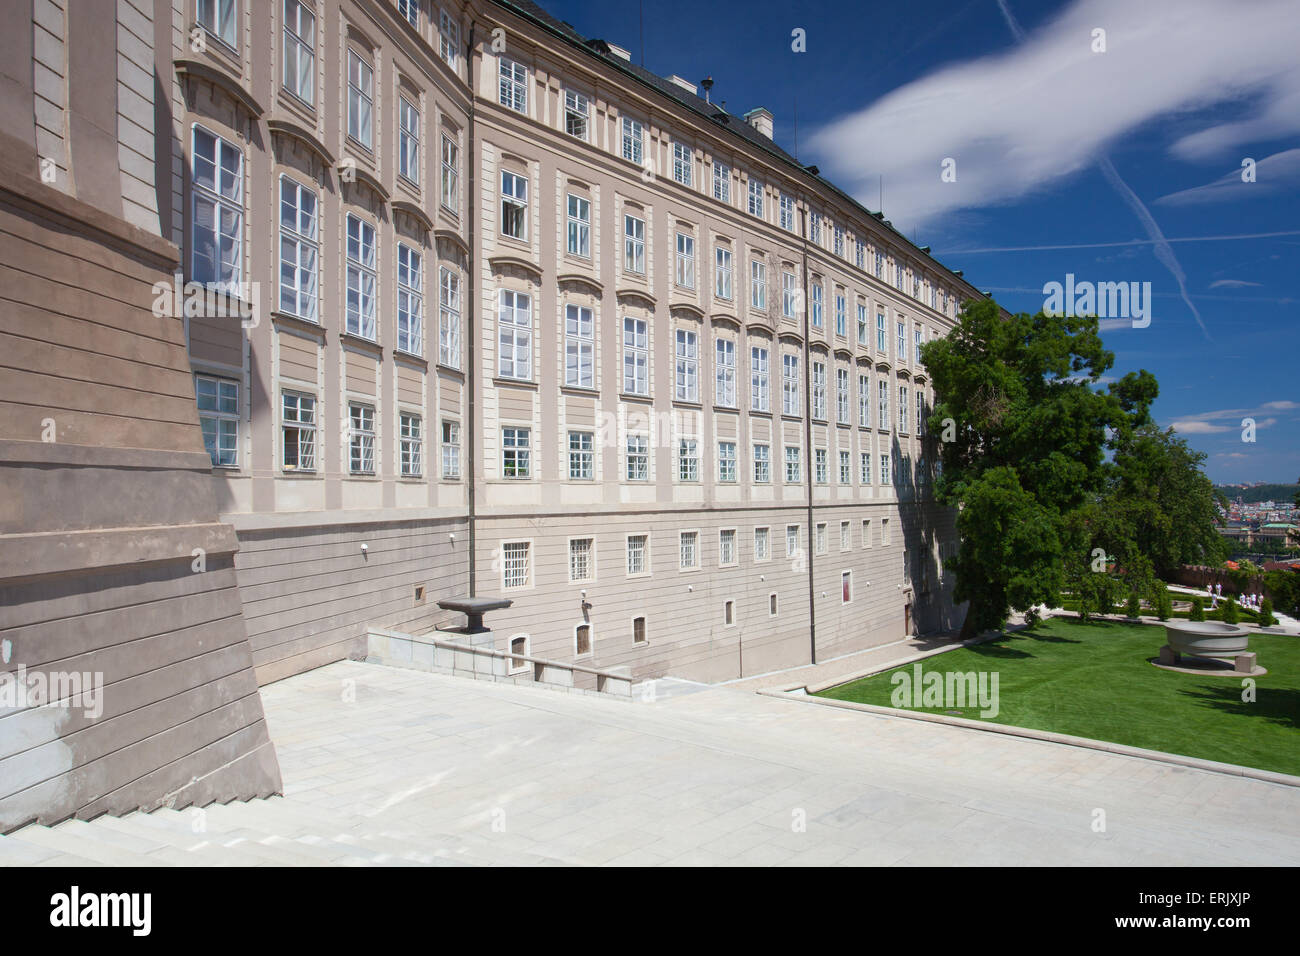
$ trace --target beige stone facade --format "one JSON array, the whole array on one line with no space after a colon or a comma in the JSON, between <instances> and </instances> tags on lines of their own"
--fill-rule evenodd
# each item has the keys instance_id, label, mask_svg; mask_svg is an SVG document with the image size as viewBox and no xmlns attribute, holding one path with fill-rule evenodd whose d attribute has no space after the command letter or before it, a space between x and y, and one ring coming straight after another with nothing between
<instances>
[{"instance_id":1,"label":"beige stone facade","mask_svg":"<svg viewBox=\"0 0 1300 956\"><path fill-rule=\"evenodd\" d=\"M193 369L207 392L228 392L236 412L206 414L222 516L238 529L240 590L261 681L359 652L364 622L417 630L453 620L432 602L451 593L502 594L516 603L489 623L536 655L717 680L809 660L834 655L955 623L938 561L951 536L951 515L928 504L919 426L929 391L915 346L946 331L971 287L771 142L771 114L728 115L683 83L652 78L608 44L584 40L531 4L339 2L216 3L217 21L199 22L201 7L178 0L171 9L172 183L158 210L186 255L185 279L212 280L206 210L225 201L232 215L231 258L217 280L250 283L262 306L252 323L196 316L185 319ZM239 196L214 197L194 182L223 159L240 170Z\"/></svg>"}]
</instances>

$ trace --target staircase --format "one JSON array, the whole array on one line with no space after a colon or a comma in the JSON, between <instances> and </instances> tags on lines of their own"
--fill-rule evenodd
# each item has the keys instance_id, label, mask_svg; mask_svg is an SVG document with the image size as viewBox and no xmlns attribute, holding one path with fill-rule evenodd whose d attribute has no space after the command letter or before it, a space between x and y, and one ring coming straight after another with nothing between
<instances>
[{"instance_id":1,"label":"staircase","mask_svg":"<svg viewBox=\"0 0 1300 956\"><path fill-rule=\"evenodd\" d=\"M50 827L33 824L0 837L0 866L392 866L533 865L569 862L529 852L513 852L487 837L462 833L415 836L372 825L356 815L334 814L281 796L196 809L135 812L119 817L103 816L91 821L71 819Z\"/></svg>"}]
</instances>

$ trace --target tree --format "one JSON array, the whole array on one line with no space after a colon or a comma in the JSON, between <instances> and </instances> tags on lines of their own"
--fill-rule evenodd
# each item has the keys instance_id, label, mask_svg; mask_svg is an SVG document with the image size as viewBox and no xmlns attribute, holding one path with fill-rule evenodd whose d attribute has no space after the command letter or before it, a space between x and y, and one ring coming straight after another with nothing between
<instances>
[{"instance_id":1,"label":"tree","mask_svg":"<svg viewBox=\"0 0 1300 956\"><path fill-rule=\"evenodd\" d=\"M1239 617L1237 605L1234 598L1229 597L1222 610L1222 619L1224 623L1235 624L1239 622Z\"/></svg>"},{"instance_id":2,"label":"tree","mask_svg":"<svg viewBox=\"0 0 1300 956\"><path fill-rule=\"evenodd\" d=\"M1300 573L1287 570L1273 570L1264 573L1265 586L1276 602L1274 606L1282 613L1294 617L1300 617Z\"/></svg>"},{"instance_id":3,"label":"tree","mask_svg":"<svg viewBox=\"0 0 1300 956\"><path fill-rule=\"evenodd\" d=\"M1191 608L1189 616L1189 620L1196 622L1205 621L1204 603L1202 598L1198 596L1193 598L1191 602Z\"/></svg>"},{"instance_id":4,"label":"tree","mask_svg":"<svg viewBox=\"0 0 1300 956\"><path fill-rule=\"evenodd\" d=\"M1005 315L993 300L970 301L949 336L921 345L921 356L937 395L928 433L943 464L934 488L938 501L959 508L957 524L962 544L955 561L954 600L970 602L962 633L966 636L1003 625L1011 609L1023 611L1040 602L1057 606L1067 567L1075 575L1080 562L1091 567L1088 535L1079 513L1102 492L1107 429L1119 428L1127 415L1143 410L1145 379L1119 394L1099 392L1094 386L1113 363L1113 354L1102 347L1096 317Z\"/></svg>"},{"instance_id":5,"label":"tree","mask_svg":"<svg viewBox=\"0 0 1300 956\"><path fill-rule=\"evenodd\" d=\"M1268 627L1277 623L1273 613L1273 606L1271 601L1267 596L1260 601L1259 622L1262 627Z\"/></svg>"}]
</instances>

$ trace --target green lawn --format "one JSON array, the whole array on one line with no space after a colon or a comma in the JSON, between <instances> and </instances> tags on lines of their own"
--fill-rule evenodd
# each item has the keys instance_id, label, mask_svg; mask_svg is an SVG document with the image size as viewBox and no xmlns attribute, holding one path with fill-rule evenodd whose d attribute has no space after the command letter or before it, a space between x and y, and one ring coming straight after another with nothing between
<instances>
[{"instance_id":1,"label":"green lawn","mask_svg":"<svg viewBox=\"0 0 1300 956\"><path fill-rule=\"evenodd\" d=\"M1250 646L1268 673L1256 679L1256 701L1244 704L1242 678L1200 676L1162 670L1148 663L1165 641L1162 627L1054 618L1040 623L1035 630L1004 635L991 642L951 651L921 661L923 672L997 672L1000 712L991 721L1300 775L1300 636L1252 634ZM892 675L899 671L913 672L913 664L823 691L819 696L891 707ZM980 720L978 706L966 705L959 716ZM949 713L945 708L914 708Z\"/></svg>"}]
</instances>

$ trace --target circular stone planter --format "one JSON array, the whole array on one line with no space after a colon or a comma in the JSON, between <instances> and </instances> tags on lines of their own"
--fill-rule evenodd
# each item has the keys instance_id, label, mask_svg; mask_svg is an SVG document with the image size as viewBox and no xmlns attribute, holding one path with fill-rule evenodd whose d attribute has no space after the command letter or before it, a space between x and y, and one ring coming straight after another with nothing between
<instances>
[{"instance_id":1,"label":"circular stone planter","mask_svg":"<svg viewBox=\"0 0 1300 956\"><path fill-rule=\"evenodd\" d=\"M1247 653L1250 632L1236 625L1219 622L1165 621L1165 628L1168 646L1178 655L1201 659L1216 660L1232 663L1239 654Z\"/></svg>"}]
</instances>

